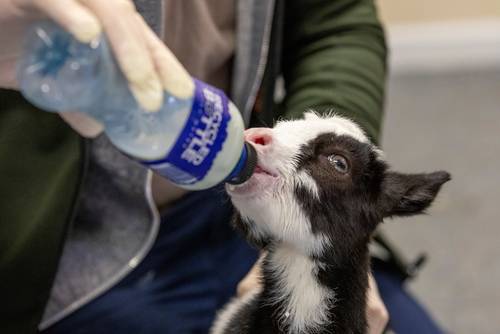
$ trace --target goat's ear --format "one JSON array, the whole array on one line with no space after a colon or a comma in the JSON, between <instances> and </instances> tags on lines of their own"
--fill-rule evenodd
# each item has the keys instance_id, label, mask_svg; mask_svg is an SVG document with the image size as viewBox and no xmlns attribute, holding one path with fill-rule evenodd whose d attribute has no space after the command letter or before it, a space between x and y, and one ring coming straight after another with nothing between
<instances>
[{"instance_id":1,"label":"goat's ear","mask_svg":"<svg viewBox=\"0 0 500 334\"><path fill-rule=\"evenodd\" d=\"M407 216L421 213L430 206L443 184L451 179L450 173L443 171L420 174L405 174L393 172L387 172L382 187L382 195L380 198L380 207L384 217L393 216Z\"/></svg>"}]
</instances>

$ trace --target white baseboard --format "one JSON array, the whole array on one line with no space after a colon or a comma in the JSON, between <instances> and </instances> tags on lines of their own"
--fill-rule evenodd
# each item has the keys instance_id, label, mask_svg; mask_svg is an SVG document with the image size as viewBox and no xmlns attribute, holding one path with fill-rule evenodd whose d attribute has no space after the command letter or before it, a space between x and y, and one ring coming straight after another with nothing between
<instances>
[{"instance_id":1,"label":"white baseboard","mask_svg":"<svg viewBox=\"0 0 500 334\"><path fill-rule=\"evenodd\" d=\"M387 32L390 51L389 62L392 73L456 71L458 70L500 68L500 18L494 18L474 21L444 22L401 25L391 25L387 27Z\"/></svg>"}]
</instances>

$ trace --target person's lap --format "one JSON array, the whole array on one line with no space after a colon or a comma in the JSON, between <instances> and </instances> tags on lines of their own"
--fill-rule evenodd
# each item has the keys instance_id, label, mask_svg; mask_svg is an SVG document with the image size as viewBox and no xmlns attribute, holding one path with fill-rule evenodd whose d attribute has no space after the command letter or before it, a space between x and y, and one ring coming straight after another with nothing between
<instances>
[{"instance_id":1,"label":"person's lap","mask_svg":"<svg viewBox=\"0 0 500 334\"><path fill-rule=\"evenodd\" d=\"M236 234L228 223L232 213L230 202L220 189L216 189L188 195L167 212L163 217L159 235L152 250L140 265L119 284L98 298L45 331L44 334L75 333L109 334L120 333L206 334L217 312L235 293L236 286L257 259L258 253ZM391 316L391 326L396 333L442 333L426 313L404 289L398 279L387 273L375 272L374 276L377 281L381 295Z\"/></svg>"}]
</instances>

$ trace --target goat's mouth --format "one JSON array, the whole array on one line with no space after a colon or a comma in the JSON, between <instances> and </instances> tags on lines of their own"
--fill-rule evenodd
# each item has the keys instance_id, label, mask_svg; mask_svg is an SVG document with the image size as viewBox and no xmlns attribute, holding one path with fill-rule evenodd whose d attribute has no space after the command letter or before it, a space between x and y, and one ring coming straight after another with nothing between
<instances>
[{"instance_id":1,"label":"goat's mouth","mask_svg":"<svg viewBox=\"0 0 500 334\"><path fill-rule=\"evenodd\" d=\"M263 166L262 164L258 163L254 170L253 175L247 181L242 184L238 185L234 185L226 184L226 191L232 196L241 196L245 197L262 194L264 190L273 185L278 176L278 174Z\"/></svg>"},{"instance_id":2,"label":"goat's mouth","mask_svg":"<svg viewBox=\"0 0 500 334\"><path fill-rule=\"evenodd\" d=\"M257 164L257 166L255 167L253 175L259 174L263 174L272 177L277 177L277 174L269 171L261 166L262 165Z\"/></svg>"}]
</instances>

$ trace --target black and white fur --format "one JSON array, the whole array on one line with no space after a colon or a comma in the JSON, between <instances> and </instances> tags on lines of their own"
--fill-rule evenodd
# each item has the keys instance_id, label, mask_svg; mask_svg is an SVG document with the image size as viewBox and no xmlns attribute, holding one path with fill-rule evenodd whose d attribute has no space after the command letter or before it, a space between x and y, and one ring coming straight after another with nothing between
<instances>
[{"instance_id":1,"label":"black and white fur","mask_svg":"<svg viewBox=\"0 0 500 334\"><path fill-rule=\"evenodd\" d=\"M278 123L274 129L251 129L246 131L246 139L253 144L258 153L258 169L249 181L239 186L228 186L227 190L238 212L235 222L237 228L243 232L248 241L268 252L262 263L263 274L261 287L230 303L221 311L211 330L211 334L324 333L366 333L367 323L365 314L369 267L368 243L375 228L386 217L419 214L430 205L443 183L450 179L449 174L443 171L426 174L404 174L390 171L378 148L371 144L359 127L350 120L336 116L322 118L309 112L304 119ZM339 163L339 158L347 163L347 168Z\"/></svg>"}]
</instances>

